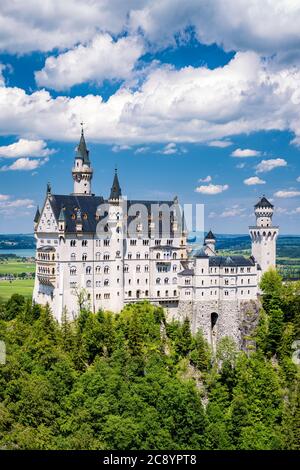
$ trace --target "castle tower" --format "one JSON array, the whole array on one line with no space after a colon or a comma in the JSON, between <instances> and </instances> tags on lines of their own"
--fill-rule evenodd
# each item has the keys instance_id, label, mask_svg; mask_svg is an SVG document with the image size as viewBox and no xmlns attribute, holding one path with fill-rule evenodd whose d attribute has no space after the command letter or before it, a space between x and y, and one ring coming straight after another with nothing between
<instances>
[{"instance_id":1,"label":"castle tower","mask_svg":"<svg viewBox=\"0 0 300 470\"><path fill-rule=\"evenodd\" d=\"M72 174L74 182L74 188L73 195L91 195L91 182L93 174L93 170L89 158L89 152L86 146L83 129L81 131L81 136L80 140L75 157L74 166L72 170Z\"/></svg>"},{"instance_id":2,"label":"castle tower","mask_svg":"<svg viewBox=\"0 0 300 470\"><path fill-rule=\"evenodd\" d=\"M271 267L276 267L276 241L279 231L277 226L273 226L272 222L272 218L274 210L274 206L263 196L255 206L256 226L249 226L249 232L252 244L252 255L257 263L260 265L262 274Z\"/></svg>"},{"instance_id":3,"label":"castle tower","mask_svg":"<svg viewBox=\"0 0 300 470\"><path fill-rule=\"evenodd\" d=\"M205 237L204 242L204 243L206 250L205 250L207 255L210 256L215 255L216 253L215 251L216 239L214 235L211 230L210 230Z\"/></svg>"},{"instance_id":4,"label":"castle tower","mask_svg":"<svg viewBox=\"0 0 300 470\"><path fill-rule=\"evenodd\" d=\"M108 241L111 253L115 253L115 259L110 261L111 278L115 280L116 284L115 290L111 291L111 306L114 311L119 311L123 308L124 288L124 254L126 235L124 232L125 227L123 222L124 220L124 203L117 173L117 169L116 168L108 202L109 203L108 220L110 231L110 239ZM104 247L106 242L104 239Z\"/></svg>"}]
</instances>

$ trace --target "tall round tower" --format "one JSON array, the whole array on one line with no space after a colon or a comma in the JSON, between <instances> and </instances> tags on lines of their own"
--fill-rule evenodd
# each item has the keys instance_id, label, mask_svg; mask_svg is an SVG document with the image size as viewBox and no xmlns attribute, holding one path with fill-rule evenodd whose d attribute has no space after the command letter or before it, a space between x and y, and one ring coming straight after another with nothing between
<instances>
[{"instance_id":1,"label":"tall round tower","mask_svg":"<svg viewBox=\"0 0 300 470\"><path fill-rule=\"evenodd\" d=\"M261 268L261 272L263 273L271 267L276 267L276 242L279 230L277 226L273 226L272 219L274 211L274 206L263 196L254 207L256 219L256 226L249 226L249 232L252 244L252 255Z\"/></svg>"},{"instance_id":2,"label":"tall round tower","mask_svg":"<svg viewBox=\"0 0 300 470\"><path fill-rule=\"evenodd\" d=\"M74 182L74 188L73 195L91 195L91 182L93 174L93 170L89 158L89 152L86 146L83 129L83 127L81 131L81 136L80 140L75 157L74 166L72 170L72 174Z\"/></svg>"}]
</instances>

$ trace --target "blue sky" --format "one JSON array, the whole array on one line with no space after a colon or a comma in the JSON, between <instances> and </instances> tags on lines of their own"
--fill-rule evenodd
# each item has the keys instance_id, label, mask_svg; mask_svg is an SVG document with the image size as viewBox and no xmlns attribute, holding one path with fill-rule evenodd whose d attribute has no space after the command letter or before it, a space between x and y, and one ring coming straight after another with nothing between
<instances>
[{"instance_id":1,"label":"blue sky","mask_svg":"<svg viewBox=\"0 0 300 470\"><path fill-rule=\"evenodd\" d=\"M94 170L93 191L106 197L112 183L114 168L117 164L122 191L130 198L168 199L177 194L181 203L205 204L205 228L224 233L246 233L248 225L253 223L253 206L263 193L275 204L274 222L281 226L281 233L298 234L300 227L300 170L299 166L300 138L300 6L289 0L236 0L188 0L184 3L177 0L104 1L46 0L37 9L37 0L16 0L8 5L0 5L0 24L4 25L0 38L0 233L32 232L32 221L37 203L42 206L47 181L51 182L54 193L72 193L71 169L80 133L80 122L84 121L85 134Z\"/></svg>"}]
</instances>

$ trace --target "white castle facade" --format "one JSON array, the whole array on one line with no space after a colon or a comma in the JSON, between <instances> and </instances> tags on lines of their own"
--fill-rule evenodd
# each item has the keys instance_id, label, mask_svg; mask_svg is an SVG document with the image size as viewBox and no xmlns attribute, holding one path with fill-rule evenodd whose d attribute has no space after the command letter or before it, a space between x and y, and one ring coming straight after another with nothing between
<instances>
[{"instance_id":1,"label":"white castle facade","mask_svg":"<svg viewBox=\"0 0 300 470\"><path fill-rule=\"evenodd\" d=\"M83 303L95 312L101 309L119 312L126 304L144 300L164 307L169 317L190 319L193 331L201 328L209 342L213 345L223 336L231 336L241 345L243 328L249 312L257 311L260 275L276 263L276 240L279 228L272 225L273 205L264 197L255 205L256 225L251 227L252 255L249 259L242 256L218 257L215 244L216 240L211 231L206 235L203 247L192 253L187 243L187 233L182 212L177 197L170 201L150 201L128 200L123 198L116 171L108 200L93 194L91 188L93 172L82 130L72 173L75 191L70 195L54 195L48 183L46 196L41 213L38 208L34 221L34 228L37 245L36 254L36 274L33 298L35 302L44 305L49 304L56 319L60 321L64 310L71 317L75 317Z\"/></svg>"}]
</instances>

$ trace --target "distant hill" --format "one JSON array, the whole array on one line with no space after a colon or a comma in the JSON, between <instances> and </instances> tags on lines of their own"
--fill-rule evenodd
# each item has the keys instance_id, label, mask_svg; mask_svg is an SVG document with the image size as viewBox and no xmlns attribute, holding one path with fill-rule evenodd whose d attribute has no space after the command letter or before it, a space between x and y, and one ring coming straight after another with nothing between
<instances>
[{"instance_id":1,"label":"distant hill","mask_svg":"<svg viewBox=\"0 0 300 470\"><path fill-rule=\"evenodd\" d=\"M223 250L242 251L251 249L251 243L249 235L216 234L217 250ZM33 234L0 234L0 249L35 249L35 239ZM300 236L281 235L278 239L277 244L277 256L281 257L296 258L300 258Z\"/></svg>"},{"instance_id":2,"label":"distant hill","mask_svg":"<svg viewBox=\"0 0 300 470\"><path fill-rule=\"evenodd\" d=\"M34 249L35 247L35 239L33 235L31 234L0 234L0 250L3 249L7 250L8 249Z\"/></svg>"}]
</instances>

